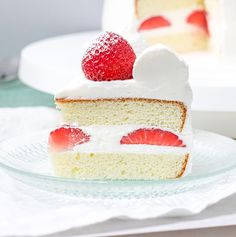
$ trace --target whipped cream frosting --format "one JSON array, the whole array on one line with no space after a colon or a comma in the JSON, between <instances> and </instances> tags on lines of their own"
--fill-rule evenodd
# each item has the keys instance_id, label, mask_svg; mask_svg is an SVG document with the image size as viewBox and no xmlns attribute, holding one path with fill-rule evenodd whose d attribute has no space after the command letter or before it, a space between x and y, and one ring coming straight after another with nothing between
<instances>
[{"instance_id":1,"label":"whipped cream frosting","mask_svg":"<svg viewBox=\"0 0 236 237\"><path fill-rule=\"evenodd\" d=\"M58 92L55 96L56 98L73 99L88 99L111 98L146 98L179 101L183 102L187 106L191 106L192 100L192 91L188 82L188 67L184 61L166 47L162 45L155 45L144 50L137 58L134 65L133 72L134 79L129 80L103 81L92 81L85 78L84 76L79 80L74 81L67 87Z\"/></svg>"}]
</instances>

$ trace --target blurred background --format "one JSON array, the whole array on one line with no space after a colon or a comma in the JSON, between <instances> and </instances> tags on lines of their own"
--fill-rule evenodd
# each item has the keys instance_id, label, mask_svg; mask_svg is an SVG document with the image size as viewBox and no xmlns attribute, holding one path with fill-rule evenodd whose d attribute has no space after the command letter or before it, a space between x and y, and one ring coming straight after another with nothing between
<instances>
[{"instance_id":1,"label":"blurred background","mask_svg":"<svg viewBox=\"0 0 236 237\"><path fill-rule=\"evenodd\" d=\"M45 106L54 107L53 96L38 90L34 90L30 87L19 81L17 76L21 50L26 46L36 41L52 37L74 33L93 30L97 30L101 29L101 20L103 4L103 0L90 1L86 0L35 0L31 1L27 0L0 0L0 8L1 12L0 17L0 108L28 106Z\"/></svg>"},{"instance_id":2,"label":"blurred background","mask_svg":"<svg viewBox=\"0 0 236 237\"><path fill-rule=\"evenodd\" d=\"M29 43L42 39L59 35L91 30L97 30L101 29L101 21L103 0L30 0L0 0L0 58L6 58L19 56L21 49Z\"/></svg>"}]
</instances>

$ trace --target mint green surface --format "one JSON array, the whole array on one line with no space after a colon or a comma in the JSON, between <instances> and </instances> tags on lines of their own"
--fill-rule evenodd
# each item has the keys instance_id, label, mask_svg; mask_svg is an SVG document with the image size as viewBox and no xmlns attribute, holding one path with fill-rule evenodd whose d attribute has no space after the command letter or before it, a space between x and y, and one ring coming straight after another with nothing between
<instances>
[{"instance_id":1,"label":"mint green surface","mask_svg":"<svg viewBox=\"0 0 236 237\"><path fill-rule=\"evenodd\" d=\"M6 81L0 79L0 107L11 107L32 106L42 106L55 107L54 102L53 96L36 90L31 88L27 86L17 79L14 80Z\"/></svg>"}]
</instances>

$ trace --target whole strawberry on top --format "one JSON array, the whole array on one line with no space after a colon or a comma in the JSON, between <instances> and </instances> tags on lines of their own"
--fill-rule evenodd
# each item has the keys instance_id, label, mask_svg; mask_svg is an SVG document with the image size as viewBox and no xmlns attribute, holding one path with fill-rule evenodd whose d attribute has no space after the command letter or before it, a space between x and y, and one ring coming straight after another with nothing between
<instances>
[{"instance_id":1,"label":"whole strawberry on top","mask_svg":"<svg viewBox=\"0 0 236 237\"><path fill-rule=\"evenodd\" d=\"M82 61L82 69L87 79L95 81L101 81L122 80L131 79L132 75L133 65L136 58L134 51L128 42L124 38L117 34L112 32L105 32L105 34L102 34L88 49L84 55Z\"/></svg>"}]
</instances>

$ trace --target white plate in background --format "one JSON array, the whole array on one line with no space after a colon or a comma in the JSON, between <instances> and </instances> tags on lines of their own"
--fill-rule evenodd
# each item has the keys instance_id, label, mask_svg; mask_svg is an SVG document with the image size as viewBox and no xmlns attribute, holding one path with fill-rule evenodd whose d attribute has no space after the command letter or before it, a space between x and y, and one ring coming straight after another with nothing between
<instances>
[{"instance_id":1,"label":"white plate in background","mask_svg":"<svg viewBox=\"0 0 236 237\"><path fill-rule=\"evenodd\" d=\"M86 33L81 33L56 37L43 40L34 43L27 46L23 49L21 53L21 57L19 69L19 78L26 84L34 88L39 90L50 94L54 94L58 89L64 86L71 80L75 78L79 78L81 71L81 59L83 55L84 51L93 38L100 33L98 32L84 32Z\"/></svg>"}]
</instances>

